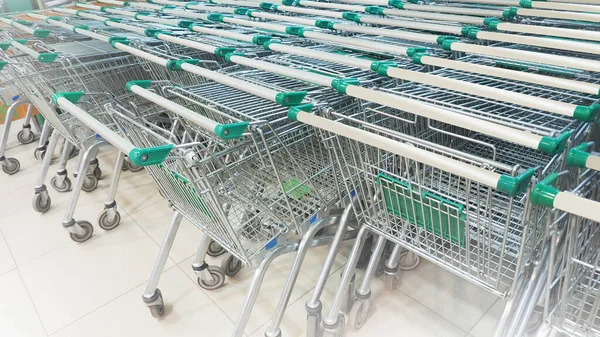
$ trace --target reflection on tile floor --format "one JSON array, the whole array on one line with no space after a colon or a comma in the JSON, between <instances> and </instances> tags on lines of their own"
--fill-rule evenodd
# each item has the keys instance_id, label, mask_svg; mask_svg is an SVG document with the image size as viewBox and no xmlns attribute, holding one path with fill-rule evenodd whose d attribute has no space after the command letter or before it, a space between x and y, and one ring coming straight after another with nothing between
<instances>
[{"instance_id":1,"label":"reflection on tile floor","mask_svg":"<svg viewBox=\"0 0 600 337\"><path fill-rule=\"evenodd\" d=\"M33 185L40 163L31 159L36 143L25 146L12 148L8 153L23 160L23 170L14 176L0 175L0 299L0 336L22 337L55 336L65 337L96 336L126 337L135 336L229 336L239 315L252 275L252 268L244 269L221 289L209 291L200 288L190 266L202 233L192 224L184 220L159 285L164 295L167 315L159 320L153 319L140 298L172 214L168 206L158 194L153 182L145 172L123 172L117 199L122 217L122 225L113 231L105 232L95 225L94 238L82 244L72 242L60 224L70 195L50 190L53 206L48 213L41 215L32 210ZM374 279L372 286L372 305L368 320L360 330L347 329L347 336L461 336L490 337L503 305L501 300L428 262L424 262L415 270L402 273L398 290L385 290L382 279ZM285 337L305 336L306 328L305 302L310 298L327 251L327 246L310 250L294 289L281 328ZM289 255L276 260L270 268L245 331L248 337L262 336L269 325L294 257ZM104 176L97 191L82 194L74 218L94 223L102 208L110 182L114 153L108 149L103 151L100 160ZM336 289L346 256L339 254L322 296L325 314ZM208 263L219 264L219 259L210 258ZM56 162L50 171L49 179L55 171ZM75 161L70 161L69 170L73 170Z\"/></svg>"}]
</instances>

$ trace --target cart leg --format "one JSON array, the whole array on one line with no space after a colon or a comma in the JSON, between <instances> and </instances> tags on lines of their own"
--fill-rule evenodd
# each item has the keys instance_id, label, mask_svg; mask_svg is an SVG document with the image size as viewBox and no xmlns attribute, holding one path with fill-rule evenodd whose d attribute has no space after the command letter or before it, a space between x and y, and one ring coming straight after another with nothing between
<instances>
[{"instance_id":1,"label":"cart leg","mask_svg":"<svg viewBox=\"0 0 600 337\"><path fill-rule=\"evenodd\" d=\"M104 205L104 209L100 215L98 221L100 227L105 230L111 230L117 227L120 223L121 217L117 209L117 204L115 200L117 189L118 184L121 174L121 167L123 164L124 154L118 150L114 166L111 182L106 201Z\"/></svg>"},{"instance_id":2,"label":"cart leg","mask_svg":"<svg viewBox=\"0 0 600 337\"><path fill-rule=\"evenodd\" d=\"M51 184L54 189L59 192L66 192L70 190L72 184L68 176L66 166L68 159L69 153L71 150L72 145L67 141L65 141L63 147L59 161L59 165L56 176L51 179Z\"/></svg>"},{"instance_id":3,"label":"cart leg","mask_svg":"<svg viewBox=\"0 0 600 337\"><path fill-rule=\"evenodd\" d=\"M5 118L5 122L3 126L2 134L0 136L0 165L5 173L9 175L14 174L18 172L20 168L20 164L18 160L14 158L9 158L5 157L6 146L7 146L11 123L12 123L12 119L18 107L24 104L30 103L26 100L21 100L12 104L7 110Z\"/></svg>"},{"instance_id":4,"label":"cart leg","mask_svg":"<svg viewBox=\"0 0 600 337\"><path fill-rule=\"evenodd\" d=\"M301 240L297 253L280 298L275 315L265 333L265 336L270 337L276 337L281 336L281 332L280 327L283 317L291 296L293 288L295 284L308 249L313 238L318 231L328 225L334 225L331 223L326 223L324 220L316 223L306 231Z\"/></svg>"},{"instance_id":5,"label":"cart leg","mask_svg":"<svg viewBox=\"0 0 600 337\"><path fill-rule=\"evenodd\" d=\"M374 250L368 265L362 282L359 288L357 288L355 294L356 298L352 305L348 318L350 325L354 330L360 329L366 321L371 304L371 291L370 286L385 247L386 240L383 236L379 236Z\"/></svg>"},{"instance_id":6,"label":"cart leg","mask_svg":"<svg viewBox=\"0 0 600 337\"><path fill-rule=\"evenodd\" d=\"M34 153L34 157L39 160L43 160L44 154L49 143L49 139L52 129L51 124L47 121L45 121L41 131L40 138L38 143L38 147L35 149Z\"/></svg>"},{"instance_id":7,"label":"cart leg","mask_svg":"<svg viewBox=\"0 0 600 337\"><path fill-rule=\"evenodd\" d=\"M211 239L208 235L204 234L200 244L194 261L192 264L192 268L198 277L197 281L199 286L208 290L213 290L223 286L225 279L225 275L221 267L208 265L205 260L211 241Z\"/></svg>"},{"instance_id":8,"label":"cart leg","mask_svg":"<svg viewBox=\"0 0 600 337\"><path fill-rule=\"evenodd\" d=\"M342 336L343 334L345 323L344 315L340 314L340 310L345 299L347 290L354 275L354 271L364 244L365 239L368 232L367 227L363 225L359 232L352 250L343 272L342 277L333 302L330 308L328 315L323 318L323 327L325 336Z\"/></svg>"},{"instance_id":9,"label":"cart leg","mask_svg":"<svg viewBox=\"0 0 600 337\"><path fill-rule=\"evenodd\" d=\"M29 104L27 110L26 115L23 122L22 128L19 132L17 136L18 140L23 144L27 144L32 143L35 139L35 134L32 132L31 127L31 121L33 114L33 105Z\"/></svg>"},{"instance_id":10,"label":"cart leg","mask_svg":"<svg viewBox=\"0 0 600 337\"><path fill-rule=\"evenodd\" d=\"M69 205L63 219L62 225L70 234L71 240L78 242L83 242L88 240L93 235L93 228L90 222L84 220L80 221L75 221L73 217L79 196L86 179L86 175L79 175L75 181ZM93 158L96 156L98 149L102 146L108 144L104 141L96 142L88 148L83 157L79 172L86 172L89 162L89 158Z\"/></svg>"},{"instance_id":11,"label":"cart leg","mask_svg":"<svg viewBox=\"0 0 600 337\"><path fill-rule=\"evenodd\" d=\"M165 237L161 246L149 280L146 288L142 296L143 301L149 308L153 317L161 317L164 313L164 304L162 295L160 291L157 287L162 273L164 269L168 256L173 244L177 232L182 219L182 215L179 212L175 211Z\"/></svg>"},{"instance_id":12,"label":"cart leg","mask_svg":"<svg viewBox=\"0 0 600 337\"><path fill-rule=\"evenodd\" d=\"M319 328L322 316L322 305L320 298L325 287L326 282L330 274L341 244L343 237L346 232L352 209L352 205L350 203L343 211L339 226L338 226L323 267L311 298L305 305L307 313L307 337L317 337L319 332Z\"/></svg>"},{"instance_id":13,"label":"cart leg","mask_svg":"<svg viewBox=\"0 0 600 337\"><path fill-rule=\"evenodd\" d=\"M34 210L40 213L46 213L50 208L51 204L51 200L48 194L47 189L45 185L45 181L51 162L51 154L43 158L41 169L35 185L34 190L33 206ZM48 146L47 151L53 152L58 142L59 134L58 132L52 132Z\"/></svg>"},{"instance_id":14,"label":"cart leg","mask_svg":"<svg viewBox=\"0 0 600 337\"><path fill-rule=\"evenodd\" d=\"M386 289L391 290L396 289L399 277L398 276L399 265L398 261L400 256L401 245L395 244L391 254L388 260L386 261L384 269L385 285ZM407 252L407 254L412 254L411 252Z\"/></svg>"}]
</instances>

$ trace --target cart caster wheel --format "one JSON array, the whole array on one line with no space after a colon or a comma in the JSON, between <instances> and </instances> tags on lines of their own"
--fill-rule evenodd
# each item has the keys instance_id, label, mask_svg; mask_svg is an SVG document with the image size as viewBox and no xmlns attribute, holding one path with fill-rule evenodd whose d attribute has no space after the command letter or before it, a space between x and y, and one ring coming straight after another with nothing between
<instances>
[{"instance_id":1,"label":"cart caster wheel","mask_svg":"<svg viewBox=\"0 0 600 337\"><path fill-rule=\"evenodd\" d=\"M98 177L97 179L95 175L87 175L84 182L82 186L82 190L86 192L91 192L95 190L98 186Z\"/></svg>"},{"instance_id":2,"label":"cart caster wheel","mask_svg":"<svg viewBox=\"0 0 600 337\"><path fill-rule=\"evenodd\" d=\"M159 318L163 316L164 314L164 304L162 294L158 288L156 291L158 296L157 303L149 306L148 307L150 310L151 315L155 318Z\"/></svg>"},{"instance_id":3,"label":"cart caster wheel","mask_svg":"<svg viewBox=\"0 0 600 337\"><path fill-rule=\"evenodd\" d=\"M109 221L108 216L108 211L104 209L98 219L98 226L104 230L111 230L119 226L121 219L120 212L116 211L113 221Z\"/></svg>"},{"instance_id":4,"label":"cart caster wheel","mask_svg":"<svg viewBox=\"0 0 600 337\"><path fill-rule=\"evenodd\" d=\"M368 317L370 306L370 300L356 300L353 305L348 317L351 329L358 330L363 326L366 321Z\"/></svg>"},{"instance_id":5,"label":"cart caster wheel","mask_svg":"<svg viewBox=\"0 0 600 337\"><path fill-rule=\"evenodd\" d=\"M387 274L386 273L384 283L385 281L385 288L388 290L392 290L396 289L399 281L399 276L395 274Z\"/></svg>"},{"instance_id":6,"label":"cart caster wheel","mask_svg":"<svg viewBox=\"0 0 600 337\"><path fill-rule=\"evenodd\" d=\"M45 156L46 150L44 149L40 149L38 148L34 150L34 159L42 161Z\"/></svg>"},{"instance_id":7,"label":"cart caster wheel","mask_svg":"<svg viewBox=\"0 0 600 337\"><path fill-rule=\"evenodd\" d=\"M143 168L142 166L138 166L131 163L132 162L127 162L127 168L132 172L137 172L142 170Z\"/></svg>"},{"instance_id":8,"label":"cart caster wheel","mask_svg":"<svg viewBox=\"0 0 600 337\"><path fill-rule=\"evenodd\" d=\"M121 167L121 171L127 171L129 169L127 164L128 163L124 161Z\"/></svg>"},{"instance_id":9,"label":"cart caster wheel","mask_svg":"<svg viewBox=\"0 0 600 337\"><path fill-rule=\"evenodd\" d=\"M62 193L70 191L72 186L71 179L70 181L69 177L64 177L62 184L59 183L57 177L53 177L51 180L51 185L57 192L61 192Z\"/></svg>"},{"instance_id":10,"label":"cart caster wheel","mask_svg":"<svg viewBox=\"0 0 600 337\"><path fill-rule=\"evenodd\" d=\"M2 168L5 173L9 175L12 175L18 172L20 168L20 163L17 159L13 158L6 158L5 161L4 165L2 165Z\"/></svg>"},{"instance_id":11,"label":"cart caster wheel","mask_svg":"<svg viewBox=\"0 0 600 337\"><path fill-rule=\"evenodd\" d=\"M47 200L44 202L43 197L41 193L37 193L36 195L35 193L33 200L32 205L35 211L39 213L45 213L50 209L51 205L51 200L49 196L46 197Z\"/></svg>"},{"instance_id":12,"label":"cart caster wheel","mask_svg":"<svg viewBox=\"0 0 600 337\"><path fill-rule=\"evenodd\" d=\"M338 322L336 327L332 330L326 330L323 332L323 336L326 337L343 337L345 332L345 319L344 315L340 315L339 317L338 315Z\"/></svg>"},{"instance_id":13,"label":"cart caster wheel","mask_svg":"<svg viewBox=\"0 0 600 337\"><path fill-rule=\"evenodd\" d=\"M225 279L225 275L223 271L220 267L216 266L208 266L207 268L214 280L204 280L198 277L198 283L201 288L208 290L212 290L216 289L220 287L224 284Z\"/></svg>"},{"instance_id":14,"label":"cart caster wheel","mask_svg":"<svg viewBox=\"0 0 600 337\"><path fill-rule=\"evenodd\" d=\"M102 176L102 171L99 166L96 166L93 171L92 174L95 178L99 180Z\"/></svg>"},{"instance_id":15,"label":"cart caster wheel","mask_svg":"<svg viewBox=\"0 0 600 337\"><path fill-rule=\"evenodd\" d=\"M227 256L223 258L221 264L221 268L224 272L225 275L229 277L234 277L242 268L242 262L231 254L227 254Z\"/></svg>"},{"instance_id":16,"label":"cart caster wheel","mask_svg":"<svg viewBox=\"0 0 600 337\"><path fill-rule=\"evenodd\" d=\"M420 263L420 257L416 254L412 252L408 251L407 251L400 253L399 260L399 266L401 270L405 270L406 271L415 269Z\"/></svg>"},{"instance_id":17,"label":"cart caster wheel","mask_svg":"<svg viewBox=\"0 0 600 337\"><path fill-rule=\"evenodd\" d=\"M35 139L35 136L33 132L30 131L32 130L20 130L17 135L17 138L20 143L24 144L28 144L32 143Z\"/></svg>"},{"instance_id":18,"label":"cart caster wheel","mask_svg":"<svg viewBox=\"0 0 600 337\"><path fill-rule=\"evenodd\" d=\"M75 234L70 232L70 236L73 241L81 243L86 241L90 239L93 233L93 227L91 223L87 221L77 221L77 224L83 229L84 233L80 235Z\"/></svg>"},{"instance_id":19,"label":"cart caster wheel","mask_svg":"<svg viewBox=\"0 0 600 337\"><path fill-rule=\"evenodd\" d=\"M68 159L72 159L76 157L79 153L79 149L78 149L74 147L73 146L69 154Z\"/></svg>"},{"instance_id":20,"label":"cart caster wheel","mask_svg":"<svg viewBox=\"0 0 600 337\"><path fill-rule=\"evenodd\" d=\"M217 257L224 254L226 252L224 248L218 243L212 240L211 241L208 248L207 255L211 256L212 257Z\"/></svg>"}]
</instances>

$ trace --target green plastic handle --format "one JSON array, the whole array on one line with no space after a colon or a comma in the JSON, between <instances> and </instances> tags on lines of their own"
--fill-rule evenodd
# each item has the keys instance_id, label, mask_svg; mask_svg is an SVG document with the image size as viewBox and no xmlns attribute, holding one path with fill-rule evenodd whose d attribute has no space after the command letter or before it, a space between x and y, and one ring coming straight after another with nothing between
<instances>
[{"instance_id":1,"label":"green plastic handle","mask_svg":"<svg viewBox=\"0 0 600 337\"><path fill-rule=\"evenodd\" d=\"M128 155L129 158L132 163L137 166L146 166L159 164L163 162L167 157L174 147L173 143L150 148L135 148L130 151Z\"/></svg>"}]
</instances>

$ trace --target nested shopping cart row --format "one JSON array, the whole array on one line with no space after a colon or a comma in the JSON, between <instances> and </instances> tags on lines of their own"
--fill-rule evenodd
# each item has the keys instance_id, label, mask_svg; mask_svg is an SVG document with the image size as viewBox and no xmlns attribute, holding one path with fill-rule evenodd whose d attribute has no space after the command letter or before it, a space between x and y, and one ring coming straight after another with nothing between
<instances>
[{"instance_id":1,"label":"nested shopping cart row","mask_svg":"<svg viewBox=\"0 0 600 337\"><path fill-rule=\"evenodd\" d=\"M64 13L104 22L111 30L92 30L74 25L76 18L44 18L49 24L81 32L141 61L141 69L149 71L119 87L107 90L131 96L112 97L118 101L136 100L136 106L151 106L155 109L133 109L131 114L104 106L100 115L85 105L88 94L74 94L68 89L55 100L59 107L77 119L89 111L100 124L116 127L99 133L98 123L88 120L87 126L131 156L131 145L136 149L170 148L148 171L177 210L154 274L161 272L181 214L192 221L206 233L195 264L202 285L209 288L223 282L222 272L201 262L212 238L243 262L251 264L309 229L326 206L357 195L360 201L351 205L362 227L351 261L356 257L367 232L376 232L382 240L387 239L427 258L501 296L514 296L529 263L537 259L545 242L549 212L531 200L536 181L566 168L574 144L594 139L597 108L586 90L596 85L585 61L577 79L561 79L563 68L546 68L546 75L532 74L530 81L520 82L519 67L497 68L502 78L486 76L489 65L470 73L458 71L473 58L436 57L437 48L410 49L406 42L392 46L404 54L446 63L451 67L430 72L414 60L356 50L362 39L309 31L297 26L257 22L211 15L204 21L225 23L221 27L185 25L183 20L160 15L106 16L108 10L92 13L59 10ZM191 56L199 50L207 54L222 53L226 67L216 73ZM219 37L265 45L242 54L215 44ZM161 314L162 298L156 287L158 279L154 276L144 296L155 314ZM338 299L324 322L326 329L335 331L340 303ZM279 42L252 29L262 25L287 34ZM348 266L338 293L343 293L354 264ZM562 188L571 189L577 179L570 176ZM153 116L163 116L171 125L160 125ZM285 296L277 313L280 318L285 308ZM586 160L582 165L594 166L594 160ZM47 75L48 83L61 81ZM568 57L568 64L575 64L576 57ZM12 47L24 44L11 40ZM124 30L137 36L124 36ZM111 121L101 120L105 113Z\"/></svg>"}]
</instances>

